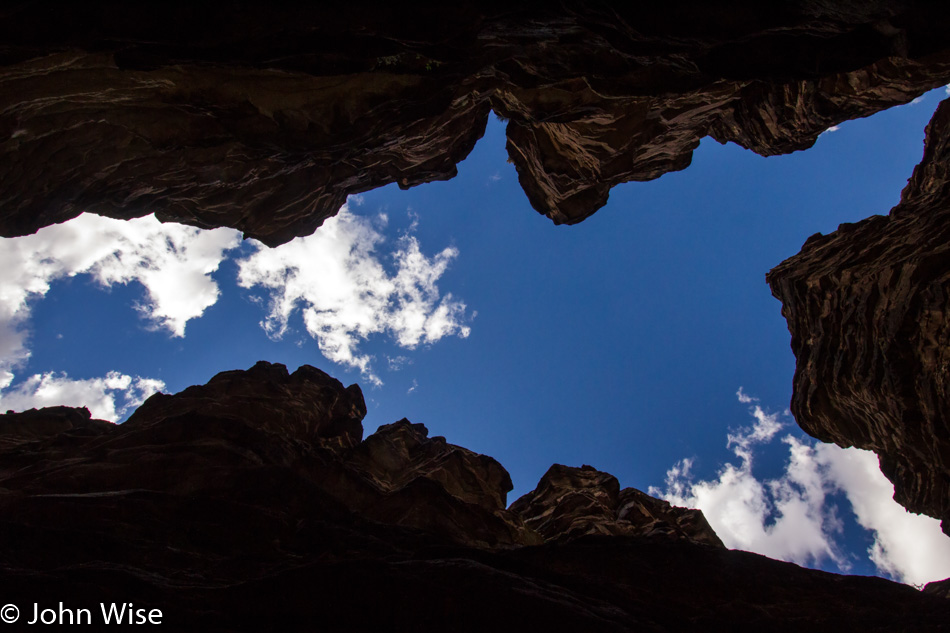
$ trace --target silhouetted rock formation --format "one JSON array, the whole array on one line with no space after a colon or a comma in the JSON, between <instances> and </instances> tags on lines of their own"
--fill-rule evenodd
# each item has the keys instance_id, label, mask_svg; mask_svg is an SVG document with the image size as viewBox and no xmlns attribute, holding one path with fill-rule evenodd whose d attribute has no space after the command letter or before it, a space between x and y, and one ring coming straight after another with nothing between
<instances>
[{"instance_id":1,"label":"silhouetted rock formation","mask_svg":"<svg viewBox=\"0 0 950 633\"><path fill-rule=\"evenodd\" d=\"M660 3L441 3L411 13L392 3L350 1L343 6L200 4L99 2L78 3L17 2L0 13L0 235L23 235L87 211L124 219L147 215L204 227L232 226L272 246L312 232L352 194L395 182L402 187L449 178L483 133L490 108L508 119L508 152L532 206L558 223L578 223L604 205L612 186L685 168L702 136L734 142L767 156L807 148L829 126L903 103L950 80L950 9L944 3L811 1L797 3L676 1Z\"/></svg>"},{"instance_id":2,"label":"silhouetted rock formation","mask_svg":"<svg viewBox=\"0 0 950 633\"><path fill-rule=\"evenodd\" d=\"M29 614L32 605L98 609L98 602L131 602L138 608L162 608L163 624L177 630L465 631L504 630L661 631L690 629L932 631L948 630L947 603L936 588L931 596L882 579L834 575L723 548L699 511L676 508L630 488L620 491L616 478L593 469L553 466L533 491L506 510L509 475L495 460L427 436L425 427L401 419L360 442L365 403L357 385L348 387L308 365L290 374L283 366L259 363L248 371L228 371L174 396L154 395L122 426L89 419L88 411L61 407L0 415L0 535L4 601Z\"/></svg>"},{"instance_id":3,"label":"silhouetted rock formation","mask_svg":"<svg viewBox=\"0 0 950 633\"><path fill-rule=\"evenodd\" d=\"M943 101L927 128L924 156L902 193L901 202L886 216L874 216L856 224L846 224L830 235L812 235L799 253L772 270L767 277L774 295L782 301L797 361L791 409L802 428L823 441L873 450L879 455L882 470L895 485L895 499L910 510L941 519L944 532L950 534L950 250L950 101Z\"/></svg>"},{"instance_id":4,"label":"silhouetted rock formation","mask_svg":"<svg viewBox=\"0 0 950 633\"><path fill-rule=\"evenodd\" d=\"M923 592L948 599L950 599L950 577L941 581L930 582L924 587Z\"/></svg>"}]
</instances>

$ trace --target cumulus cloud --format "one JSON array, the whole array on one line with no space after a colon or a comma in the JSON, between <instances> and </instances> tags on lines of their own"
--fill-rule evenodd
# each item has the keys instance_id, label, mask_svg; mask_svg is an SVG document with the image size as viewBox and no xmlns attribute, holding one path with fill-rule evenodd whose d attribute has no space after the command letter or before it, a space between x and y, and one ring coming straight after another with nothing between
<instances>
[{"instance_id":1,"label":"cumulus cloud","mask_svg":"<svg viewBox=\"0 0 950 633\"><path fill-rule=\"evenodd\" d=\"M375 334L389 334L401 348L413 349L422 344L429 344L451 335L467 337L470 331L465 304L448 293L442 296L436 283L458 255L457 249L449 247L431 257L424 255L411 231L418 220L398 241L395 249L387 259L392 262L392 272L388 272L380 252L385 240L373 220L352 214L345 205L336 216L326 221L316 233L273 249L258 245L256 252L239 261L238 285L250 289L260 287L269 293L267 313L262 325L269 336L278 339L285 335L293 318L299 312L306 330L317 342L320 350L329 360L357 369L374 384L382 384L372 367L373 358L360 350L360 344ZM375 223L384 222L381 215Z\"/></svg>"},{"instance_id":2,"label":"cumulus cloud","mask_svg":"<svg viewBox=\"0 0 950 633\"><path fill-rule=\"evenodd\" d=\"M163 225L152 217L122 221L85 214L69 222L44 228L30 236L0 240L0 406L6 411L56 405L87 406L95 417L116 421L154 392L164 388L162 381L112 372L103 377L74 380L63 373L50 372L32 375L14 386L14 371L29 359L30 316L32 305L46 295L55 280L87 274L102 288L138 281L146 290L146 300L136 308L151 327L165 330L175 337L184 337L186 322L200 315L218 299L219 288L210 275L218 268L227 251L240 245L239 233L231 230L202 231L196 228L170 224Z\"/></svg>"},{"instance_id":3,"label":"cumulus cloud","mask_svg":"<svg viewBox=\"0 0 950 633\"><path fill-rule=\"evenodd\" d=\"M727 547L746 550L812 567L829 559L845 573L851 565L840 541L843 525L840 510L830 497L834 492L842 491L849 501L857 522L872 533L874 542L866 554L882 574L904 582L917 584L950 576L950 539L941 533L937 520L909 513L893 501L893 487L879 470L874 453L803 441L790 434L781 438L788 451L788 459L781 477L764 481L753 473L755 450L775 440L784 426L779 414L768 413L758 405L749 407L754 423L728 435L727 445L738 459L738 464L725 463L714 480L696 481L692 474L693 460L683 459L668 470L664 489L650 487L650 492L677 505L700 508ZM757 401L739 389L736 397L745 404Z\"/></svg>"},{"instance_id":4,"label":"cumulus cloud","mask_svg":"<svg viewBox=\"0 0 950 633\"><path fill-rule=\"evenodd\" d=\"M816 461L824 467L830 485L846 494L859 524L873 533L874 541L868 552L871 560L882 573L906 583L918 585L950 576L950 540L941 530L937 519L908 512L893 500L894 487L880 470L877 457L873 452L856 449L844 449L832 444L818 444L815 448Z\"/></svg>"},{"instance_id":5,"label":"cumulus cloud","mask_svg":"<svg viewBox=\"0 0 950 633\"><path fill-rule=\"evenodd\" d=\"M789 435L784 440L789 446L790 459L782 479L761 482L753 473L754 447L772 441L783 426L776 414L768 414L757 405L751 409L755 423L728 435L728 445L739 460L738 466L729 462L720 470L718 479L711 481L694 481L691 474L692 460L683 460L668 471L665 490L651 489L651 494L657 494L676 505L700 508L727 547L755 552L804 565L815 565L828 558L842 564L845 560L835 547L831 534L841 528L833 513L823 513L826 495L820 474L816 472L808 448Z\"/></svg>"},{"instance_id":6,"label":"cumulus cloud","mask_svg":"<svg viewBox=\"0 0 950 633\"><path fill-rule=\"evenodd\" d=\"M0 241L0 359L4 368L15 366L28 357L27 339L30 304L46 294L54 280L88 273L102 288L138 281L144 286L148 299L137 308L152 326L166 330L174 336L183 337L187 321L199 316L218 299L219 289L211 275L225 257L225 252L240 245L239 233L225 229L206 231L180 225L162 224L152 217L121 221L93 215L84 215L69 222L44 228L33 235Z\"/></svg>"},{"instance_id":7,"label":"cumulus cloud","mask_svg":"<svg viewBox=\"0 0 950 633\"><path fill-rule=\"evenodd\" d=\"M61 405L87 407L94 418L116 422L142 403L149 396L164 389L164 383L159 380L110 372L104 377L80 380L71 379L64 373L50 373L32 375L9 390L14 375L6 373L0 381L0 407L4 410L22 411L32 408Z\"/></svg>"},{"instance_id":8,"label":"cumulus cloud","mask_svg":"<svg viewBox=\"0 0 950 633\"><path fill-rule=\"evenodd\" d=\"M28 362L31 307L49 292L53 281L86 274L103 288L134 282L142 284L146 296L136 308L150 328L163 330L175 337L184 337L187 322L200 316L219 299L220 289L211 275L241 242L239 232L227 229L207 231L175 224L163 224L149 217L124 222L85 214L69 222L39 230L35 235L0 241L0 398L5 408L16 409L59 404L90 407L98 417L114 419L143 399L140 395L161 388L161 382L113 372L103 377L77 380L58 373L35 374L14 385L14 371ZM391 336L399 347L410 350L451 335L468 336L466 304L440 292L437 283L459 252L451 246L430 257L424 254L412 233L418 225L418 216L410 212L412 223L408 231L382 254L386 240L380 231L389 220L382 212L371 219L354 216L345 205L338 216L329 220L316 234L273 249L251 244L252 254L238 261L240 286L264 289L270 299L262 326L271 338L281 338L298 312L305 328L328 359L358 369L375 384L381 382L371 369L372 358L359 348L370 335L381 333ZM391 363L396 369L411 361L400 354ZM357 207L364 202L360 196L350 199Z\"/></svg>"}]
</instances>

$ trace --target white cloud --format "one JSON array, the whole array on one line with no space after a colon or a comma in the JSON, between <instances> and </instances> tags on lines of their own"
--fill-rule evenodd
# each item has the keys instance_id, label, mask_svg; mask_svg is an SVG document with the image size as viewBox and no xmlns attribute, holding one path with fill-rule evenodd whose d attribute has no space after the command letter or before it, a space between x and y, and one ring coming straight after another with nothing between
<instances>
[{"instance_id":1,"label":"white cloud","mask_svg":"<svg viewBox=\"0 0 950 633\"><path fill-rule=\"evenodd\" d=\"M736 393L736 395L740 403L746 404L759 400L744 393L742 385L740 386Z\"/></svg>"},{"instance_id":2,"label":"white cloud","mask_svg":"<svg viewBox=\"0 0 950 633\"><path fill-rule=\"evenodd\" d=\"M756 405L751 411L756 423L728 436L728 444L739 459L739 466L728 463L720 470L718 480L694 482L691 475L692 460L683 460L667 472L666 490L650 489L651 494L658 495L677 505L700 508L727 547L762 553L767 556L806 565L819 563L827 558L844 563L829 534L841 528L832 515L822 514L825 492L820 477L814 470L809 449L790 436L785 440L790 446L790 460L781 479L762 482L753 475L753 447L772 440L782 427L777 414L769 414Z\"/></svg>"},{"instance_id":3,"label":"white cloud","mask_svg":"<svg viewBox=\"0 0 950 633\"><path fill-rule=\"evenodd\" d=\"M202 231L196 228L170 224L163 225L152 217L121 221L93 215L84 215L69 222L44 228L33 235L0 241L0 368L14 367L29 357L27 344L30 303L45 295L54 280L88 273L102 287L138 281L147 290L147 301L137 308L154 327L167 329L174 336L183 337L187 321L199 316L218 299L219 290L211 275L218 267L226 251L240 245L239 234L231 230Z\"/></svg>"},{"instance_id":4,"label":"white cloud","mask_svg":"<svg viewBox=\"0 0 950 633\"><path fill-rule=\"evenodd\" d=\"M385 333L393 337L398 345L409 350L450 335L468 336L466 305L447 293L442 297L436 283L459 252L450 246L431 258L423 254L415 237L410 232L401 237L391 256L395 272L388 273L377 250L386 240L370 219L353 215L345 205L336 216L330 219L314 234L272 249L258 245L256 252L239 262L238 284L245 288L263 287L269 292L270 300L262 326L271 338L281 338L288 330L292 317L299 312L308 333L316 340L321 351L329 360L358 369L374 384L382 384L372 367L373 358L360 350L360 344L373 334ZM417 217L409 231L418 223Z\"/></svg>"},{"instance_id":5,"label":"white cloud","mask_svg":"<svg viewBox=\"0 0 950 633\"><path fill-rule=\"evenodd\" d=\"M883 573L906 583L919 584L950 577L950 540L941 530L937 519L908 512L893 500L894 487L880 471L877 457L873 452L856 449L844 449L832 444L820 444L815 447L817 461L827 468L828 478L832 485L846 493L859 524L874 533L874 542L869 551L870 558Z\"/></svg>"},{"instance_id":6,"label":"white cloud","mask_svg":"<svg viewBox=\"0 0 950 633\"><path fill-rule=\"evenodd\" d=\"M399 355L394 357L387 356L386 358L388 365L389 371L400 371L408 364L413 364L410 358L404 355Z\"/></svg>"},{"instance_id":7,"label":"white cloud","mask_svg":"<svg viewBox=\"0 0 950 633\"><path fill-rule=\"evenodd\" d=\"M753 445L770 442L783 426L779 419L779 414L767 414L758 404L751 408L755 423L751 428L745 427L735 434L727 434L727 446L734 446L734 452L741 457L748 453ZM758 399L746 396L750 401ZM751 454L746 457L751 461ZM743 401L741 395L738 400Z\"/></svg>"},{"instance_id":8,"label":"white cloud","mask_svg":"<svg viewBox=\"0 0 950 633\"><path fill-rule=\"evenodd\" d=\"M27 409L61 405L87 407L94 418L117 421L144 401L147 397L164 388L164 383L159 380L131 376L110 371L105 377L80 380L70 379L64 372L58 375L52 372L32 375L11 389L7 389L13 380L13 374L6 372L0 379L0 409L22 411Z\"/></svg>"},{"instance_id":9,"label":"white cloud","mask_svg":"<svg viewBox=\"0 0 950 633\"><path fill-rule=\"evenodd\" d=\"M683 459L668 471L664 489L650 487L650 492L677 505L700 508L726 545L805 565L816 565L829 558L842 571L849 571L849 560L839 541L843 525L838 508L827 496L840 490L847 496L859 524L873 533L874 543L868 551L869 557L881 573L901 581L917 584L950 576L950 540L942 533L937 520L908 513L892 499L893 487L880 472L873 453L826 444L804 442L789 434L780 440L788 446L788 461L781 476L771 480L762 480L753 473L754 450L775 439L783 425L778 414L768 414L757 405L749 409L755 423L728 435L728 445L739 460L738 466L728 462L720 470L716 479L709 481L695 481L691 473L693 460ZM756 401L740 389L736 394L741 403Z\"/></svg>"},{"instance_id":10,"label":"white cloud","mask_svg":"<svg viewBox=\"0 0 950 633\"><path fill-rule=\"evenodd\" d=\"M948 96L950 96L950 84L949 84L945 86L945 94Z\"/></svg>"},{"instance_id":11,"label":"white cloud","mask_svg":"<svg viewBox=\"0 0 950 633\"><path fill-rule=\"evenodd\" d=\"M374 384L380 382L371 367L372 357L360 351L360 344L373 334L386 333L402 348L413 349L451 335L468 336L466 305L449 294L441 295L437 283L459 251L451 246L428 258L411 232L418 226L418 216L410 210L411 226L385 256L376 251L386 242L380 230L389 220L383 212L370 219L354 216L345 205L337 217L330 219L317 233L271 250L257 244L254 253L239 261L239 284L247 288L259 286L268 292L267 314L262 324L269 337L280 338L287 330L291 317L299 311L306 329L329 360L360 369ZM55 280L86 274L102 287L138 282L147 290L143 304L135 306L150 326L183 338L187 324L216 302L221 292L212 276L230 251L241 245L239 232L227 229L208 231L176 224L163 224L149 217L124 222L87 214L68 222L42 229L34 235L0 241L0 389L6 389L5 402L25 402L43 393L86 393L101 411L110 411L103 394L108 378L77 381L52 374L36 375L11 390L14 370L28 361L31 306L46 294ZM353 204L362 204L362 198L353 198ZM408 361L399 356L399 366Z\"/></svg>"},{"instance_id":12,"label":"white cloud","mask_svg":"<svg viewBox=\"0 0 950 633\"><path fill-rule=\"evenodd\" d=\"M239 233L231 230L202 231L196 228L158 222L152 217L122 221L91 215L84 215L69 222L44 228L30 236L0 240L0 407L5 410L20 410L53 405L87 406L95 417L115 421L165 385L162 381L112 372L103 377L77 380L54 372L32 375L15 385L12 371L29 359L29 322L32 305L46 295L55 280L88 273L102 288L137 281L145 287L147 298L137 309L152 327L165 329L174 336L183 337L187 321L199 316L218 299L219 289L211 276L225 256L225 252L240 245Z\"/></svg>"}]
</instances>

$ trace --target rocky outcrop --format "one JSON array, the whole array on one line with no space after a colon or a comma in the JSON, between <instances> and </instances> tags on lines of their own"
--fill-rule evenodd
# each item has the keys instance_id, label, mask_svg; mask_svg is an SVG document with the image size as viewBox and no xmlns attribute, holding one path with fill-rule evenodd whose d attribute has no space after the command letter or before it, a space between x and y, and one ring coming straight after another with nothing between
<instances>
[{"instance_id":1,"label":"rocky outcrop","mask_svg":"<svg viewBox=\"0 0 950 633\"><path fill-rule=\"evenodd\" d=\"M517 516L506 510L506 495L513 488L509 474L496 460L448 443L443 437L428 438L427 427L404 420L382 426L355 449L313 478L320 487L359 516L386 524L412 527L472 546L490 548L541 543L542 538L524 526Z\"/></svg>"},{"instance_id":2,"label":"rocky outcrop","mask_svg":"<svg viewBox=\"0 0 950 633\"><path fill-rule=\"evenodd\" d=\"M725 547L706 520L701 510L673 507L668 502L654 498L634 488L621 489L618 480L613 476L586 465L576 468L555 464L545 473L535 490L523 496L513 503L510 509L521 516L527 526L535 530L548 542L566 542L585 535L635 535L658 539L683 540L721 547Z\"/></svg>"},{"instance_id":3,"label":"rocky outcrop","mask_svg":"<svg viewBox=\"0 0 950 633\"><path fill-rule=\"evenodd\" d=\"M797 360L791 409L803 430L825 441L873 450L879 455L882 470L895 485L895 499L910 510L941 519L943 530L950 535L950 101L943 101L927 128L924 156L903 192L900 203L886 216L874 216L856 224L841 225L832 235L812 235L798 254L776 267L766 276L774 295L782 301L782 311L792 335L791 345Z\"/></svg>"},{"instance_id":4,"label":"rocky outcrop","mask_svg":"<svg viewBox=\"0 0 950 633\"><path fill-rule=\"evenodd\" d=\"M89 435L96 435L107 432L113 428L114 424L100 420L92 419L88 410L62 406L48 407L41 410L29 410L6 418L6 423L0 426L0 444L16 445L63 435L75 435L81 437Z\"/></svg>"},{"instance_id":5,"label":"rocky outcrop","mask_svg":"<svg viewBox=\"0 0 950 633\"><path fill-rule=\"evenodd\" d=\"M103 1L77 3L18 2L0 10L0 235L15 236L89 212L125 219L153 213L160 219L207 227L231 226L272 246L309 233L338 211L346 196L391 183L404 187L451 177L482 134L491 109L508 119L508 152L532 206L558 223L578 223L604 205L612 186L685 168L702 136L734 142L766 155L808 148L828 126L907 101L950 80L950 10L940 3L811 1L798 3L703 2L641 3L450 3L411 13L391 3L353 2L341 7L228 4L120 3Z\"/></svg>"},{"instance_id":6,"label":"rocky outcrop","mask_svg":"<svg viewBox=\"0 0 950 633\"><path fill-rule=\"evenodd\" d=\"M281 495L290 495L290 507L331 505L381 523L422 529L449 542L458 540L467 545L490 547L541 542L517 517L506 511L506 493L513 487L507 472L495 460L447 443L443 438L427 438L426 427L403 421L384 426L363 441L361 421L367 411L358 385L346 386L319 370L307 365L290 374L283 365L260 362L249 370L221 372L205 385L191 387L176 395L152 395L122 426L88 420L88 411L63 408L6 415L2 420L3 435L20 439L2 460L19 466L2 485L36 494L120 499L156 495L173 505L184 495L192 503L201 498L210 506L244 504L265 525L277 509ZM62 418L65 409L98 431L85 434L86 442L70 442L68 454L58 453L70 466L44 458L45 444L36 449L37 425L45 432ZM174 521L158 521L156 529L173 529ZM232 499L226 491L237 484L241 489ZM276 541L283 527L268 527Z\"/></svg>"},{"instance_id":7,"label":"rocky outcrop","mask_svg":"<svg viewBox=\"0 0 950 633\"><path fill-rule=\"evenodd\" d=\"M323 631L463 631L547 629L592 631L747 630L948 631L946 599L881 579L834 575L723 548L698 511L675 508L631 488L620 490L616 478L590 468L552 467L534 491L506 509L509 475L496 461L428 435L426 427L400 419L361 441L362 393L309 366L290 373L282 366L260 363L249 370L226 372L174 396L154 395L123 425L91 420L87 411L61 407L0 415L0 542L0 561L5 603L18 605L24 618L38 607L99 610L99 603L119 602L163 612L162 623L174 630L234 631L312 628Z\"/></svg>"},{"instance_id":8,"label":"rocky outcrop","mask_svg":"<svg viewBox=\"0 0 950 633\"><path fill-rule=\"evenodd\" d=\"M950 599L950 578L939 581L929 582L924 588L922 592L947 599Z\"/></svg>"},{"instance_id":9,"label":"rocky outcrop","mask_svg":"<svg viewBox=\"0 0 950 633\"><path fill-rule=\"evenodd\" d=\"M143 434L153 432L167 435L173 427L183 434L176 442L186 438L188 433L208 434L210 425L223 427L227 425L252 427L255 431L318 446L339 454L358 445L362 440L363 430L361 422L367 411L360 388L355 384L342 390L339 382L318 369L305 365L289 375L284 365L261 362L246 371L237 370L218 373L206 385L192 386L175 395L155 394L138 408L121 427L121 435L130 434L137 442Z\"/></svg>"}]
</instances>

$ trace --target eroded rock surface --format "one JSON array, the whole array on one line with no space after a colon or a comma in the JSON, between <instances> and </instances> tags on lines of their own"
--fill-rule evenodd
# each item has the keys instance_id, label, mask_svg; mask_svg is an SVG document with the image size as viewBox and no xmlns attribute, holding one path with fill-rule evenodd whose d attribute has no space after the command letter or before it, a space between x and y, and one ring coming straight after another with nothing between
<instances>
[{"instance_id":1,"label":"eroded rock surface","mask_svg":"<svg viewBox=\"0 0 950 633\"><path fill-rule=\"evenodd\" d=\"M950 101L943 101L927 128L924 155L891 213L842 226L832 234L811 236L800 253L775 268L766 276L775 296L782 301L797 361L791 409L802 428L823 441L873 450L879 455L882 470L895 485L895 499L910 510L941 519L944 532L950 534Z\"/></svg>"},{"instance_id":2,"label":"eroded rock surface","mask_svg":"<svg viewBox=\"0 0 950 633\"><path fill-rule=\"evenodd\" d=\"M834 575L723 548L699 512L672 507L631 488L620 491L616 478L588 467L553 466L534 491L506 509L510 478L496 461L428 435L424 426L401 420L360 441L365 404L358 386L347 386L307 365L290 374L283 366L260 363L249 370L226 372L173 396L155 395L121 426L91 419L86 410L61 407L0 416L0 537L0 567L6 604L89 608L97 614L101 602L131 602L138 608L160 608L171 630L233 631L312 628L323 631L473 631L496 630L662 631L691 629L929 631L948 630L947 603L936 588L929 595L882 579Z\"/></svg>"},{"instance_id":3,"label":"eroded rock surface","mask_svg":"<svg viewBox=\"0 0 950 633\"><path fill-rule=\"evenodd\" d=\"M662 3L450 3L411 12L390 3L352 1L344 6L242 5L98 2L81 3L17 2L0 10L0 233L15 237L87 212L127 219L153 213L159 218L204 227L231 226L272 246L309 233L339 209L347 196L391 183L404 187L452 177L483 131L491 108L508 119L508 152L532 206L558 223L578 223L605 204L611 186L685 168L702 136L734 142L766 155L808 148L828 126L902 103L950 80L950 9L942 3L812 1L791 3L677 1Z\"/></svg>"},{"instance_id":4,"label":"eroded rock surface","mask_svg":"<svg viewBox=\"0 0 950 633\"><path fill-rule=\"evenodd\" d=\"M701 510L674 507L667 502L650 496L634 488L621 489L617 478L587 465L577 468L555 464L545 473L535 490L523 496L513 503L510 509L521 516L527 526L535 530L549 542L565 542L587 535L640 535L652 538L681 539L704 544L725 547L707 522Z\"/></svg>"}]
</instances>

